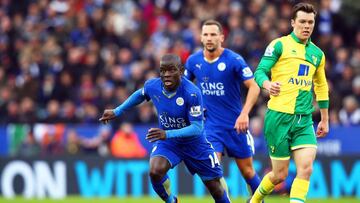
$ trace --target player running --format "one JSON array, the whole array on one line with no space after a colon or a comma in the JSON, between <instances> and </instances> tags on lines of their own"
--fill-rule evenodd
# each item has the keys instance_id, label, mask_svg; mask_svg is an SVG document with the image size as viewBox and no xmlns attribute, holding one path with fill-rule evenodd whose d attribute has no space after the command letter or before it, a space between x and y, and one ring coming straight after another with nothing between
<instances>
[{"instance_id":1,"label":"player running","mask_svg":"<svg viewBox=\"0 0 360 203\"><path fill-rule=\"evenodd\" d=\"M151 79L146 82L143 88L138 90L134 93L122 104L114 109L108 109L104 111L103 115L99 120L105 123L124 113L124 111L143 102L145 100L152 100L158 114L159 128L153 128L149 129L146 139L154 143L150 160L150 177L152 186L163 201L169 203L178 202L177 198L171 193L170 186L170 181L167 172L183 161L192 175L197 173L205 184L216 203L229 203L230 201L226 191L220 181L223 175L221 167L214 150L203 134L203 110L202 97L199 89L183 76L182 78L183 68L180 58L176 55L172 54L167 54L162 57L160 63L160 78Z\"/></svg>"},{"instance_id":2,"label":"player running","mask_svg":"<svg viewBox=\"0 0 360 203\"><path fill-rule=\"evenodd\" d=\"M206 109L205 134L215 149L220 161L226 150L229 157L234 157L237 165L250 188L254 193L260 182L260 180L253 167L253 158L254 150L253 139L248 129L249 125L249 114L259 95L260 89L253 78L253 73L243 58L238 54L221 46L224 39L222 27L220 23L211 19L203 24L201 38L204 48L189 57L185 65L186 69L185 76L191 80L196 79L196 84L201 90L204 100L204 106ZM242 105L240 87L241 82L249 89L244 106Z\"/></svg>"}]
</instances>

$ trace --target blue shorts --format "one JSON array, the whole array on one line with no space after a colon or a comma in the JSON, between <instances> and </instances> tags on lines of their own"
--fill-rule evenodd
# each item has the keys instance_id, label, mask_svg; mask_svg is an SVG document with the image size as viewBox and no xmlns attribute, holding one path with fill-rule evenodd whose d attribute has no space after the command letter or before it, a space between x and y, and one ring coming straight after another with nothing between
<instances>
[{"instance_id":1,"label":"blue shorts","mask_svg":"<svg viewBox=\"0 0 360 203\"><path fill-rule=\"evenodd\" d=\"M227 130L217 130L209 129L204 131L208 140L212 145L214 148L216 152L220 152L225 155L225 149L226 151L228 156L240 159L248 158L253 156L255 152L254 147L254 142L252 136L248 130L247 133L242 133L238 134L235 129Z\"/></svg>"},{"instance_id":2,"label":"blue shorts","mask_svg":"<svg viewBox=\"0 0 360 203\"><path fill-rule=\"evenodd\" d=\"M207 139L200 139L195 142L187 143L181 143L175 142L170 139L163 141L159 141L154 144L150 157L160 156L166 158L169 162L172 169L177 165L183 160L187 168L192 175L198 174L200 178L204 181L212 180L217 178L221 178L223 175L222 169L216 155L215 151L212 147L210 143L205 140Z\"/></svg>"}]
</instances>

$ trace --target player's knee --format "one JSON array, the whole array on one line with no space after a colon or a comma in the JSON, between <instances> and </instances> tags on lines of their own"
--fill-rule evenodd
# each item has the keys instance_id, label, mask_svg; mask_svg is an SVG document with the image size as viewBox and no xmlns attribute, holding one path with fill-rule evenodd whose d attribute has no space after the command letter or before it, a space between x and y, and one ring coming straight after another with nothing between
<instances>
[{"instance_id":1,"label":"player's knee","mask_svg":"<svg viewBox=\"0 0 360 203\"><path fill-rule=\"evenodd\" d=\"M255 172L252 166L248 166L244 167L240 169L242 174L244 178L249 179L251 179L255 174Z\"/></svg>"},{"instance_id":2,"label":"player's knee","mask_svg":"<svg viewBox=\"0 0 360 203\"><path fill-rule=\"evenodd\" d=\"M311 164L307 164L305 165L304 165L300 167L299 167L297 172L298 176L302 177L303 178L309 178L311 176L313 169L312 165Z\"/></svg>"},{"instance_id":3,"label":"player's knee","mask_svg":"<svg viewBox=\"0 0 360 203\"><path fill-rule=\"evenodd\" d=\"M284 181L286 180L284 179L286 179L288 175L288 171L287 170L283 170L281 171L276 172L278 173L274 173L274 180L275 178L274 182L275 180L274 184L278 184Z\"/></svg>"},{"instance_id":4,"label":"player's knee","mask_svg":"<svg viewBox=\"0 0 360 203\"><path fill-rule=\"evenodd\" d=\"M149 173L149 177L150 175L151 180L158 181L160 181L162 178L166 173L166 172L165 168L159 167L151 167Z\"/></svg>"}]
</instances>

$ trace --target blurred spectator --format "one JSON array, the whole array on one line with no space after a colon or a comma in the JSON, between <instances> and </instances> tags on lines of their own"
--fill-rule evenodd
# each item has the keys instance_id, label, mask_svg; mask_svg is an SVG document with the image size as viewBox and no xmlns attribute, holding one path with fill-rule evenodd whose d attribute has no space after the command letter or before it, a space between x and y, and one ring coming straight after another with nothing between
<instances>
[{"instance_id":1,"label":"blurred spectator","mask_svg":"<svg viewBox=\"0 0 360 203\"><path fill-rule=\"evenodd\" d=\"M77 115L76 108L76 107L73 101L69 100L68 100L63 103L61 111L61 117L63 122L71 124L78 123L80 120Z\"/></svg>"},{"instance_id":2,"label":"blurred spectator","mask_svg":"<svg viewBox=\"0 0 360 203\"><path fill-rule=\"evenodd\" d=\"M44 118L43 118L41 122L44 123L62 123L63 121L60 116L60 103L56 100L50 100L47 105L46 110L47 108L47 113Z\"/></svg>"},{"instance_id":3,"label":"blurred spectator","mask_svg":"<svg viewBox=\"0 0 360 203\"><path fill-rule=\"evenodd\" d=\"M42 154L45 155L51 154L52 155L60 155L64 153L64 141L63 141L65 129L65 125L61 124L35 124L33 130L34 136L37 142L41 144Z\"/></svg>"},{"instance_id":4,"label":"blurred spectator","mask_svg":"<svg viewBox=\"0 0 360 203\"><path fill-rule=\"evenodd\" d=\"M121 158L143 158L147 155L147 151L145 149L141 144L139 140L138 135L134 132L133 127L130 123L123 123L117 131L111 141L110 145L110 149L111 153L114 157Z\"/></svg>"},{"instance_id":5,"label":"blurred spectator","mask_svg":"<svg viewBox=\"0 0 360 203\"><path fill-rule=\"evenodd\" d=\"M253 137L254 141L255 153L258 154L267 154L267 148L265 140L263 134L263 119L258 116L257 116L250 119L250 124L249 128L250 132Z\"/></svg>"},{"instance_id":6,"label":"blurred spectator","mask_svg":"<svg viewBox=\"0 0 360 203\"><path fill-rule=\"evenodd\" d=\"M70 138L73 139L77 139L82 153L86 155L95 155L99 154L105 157L108 153L108 146L109 140L111 137L111 129L110 127L105 125L101 125L100 127L99 125L98 131L93 134L90 136L86 136L79 134L77 134L77 138ZM75 135L74 134L70 135L75 137Z\"/></svg>"},{"instance_id":7,"label":"blurred spectator","mask_svg":"<svg viewBox=\"0 0 360 203\"><path fill-rule=\"evenodd\" d=\"M32 132L28 132L30 133L26 136L21 145L19 148L18 155L28 157L32 157L37 156L40 154L41 150L40 144L36 141L34 136Z\"/></svg>"},{"instance_id":8,"label":"blurred spectator","mask_svg":"<svg viewBox=\"0 0 360 203\"><path fill-rule=\"evenodd\" d=\"M19 122L24 123L29 123L33 124L34 123L38 120L36 115L35 108L35 103L31 98L27 97L24 97L20 102L20 104L18 114Z\"/></svg>"},{"instance_id":9,"label":"blurred spectator","mask_svg":"<svg viewBox=\"0 0 360 203\"><path fill-rule=\"evenodd\" d=\"M357 101L354 96L348 96L344 98L343 103L343 108L340 110L339 115L340 120L343 125L356 125L360 124L360 110L359 105Z\"/></svg>"},{"instance_id":10,"label":"blurred spectator","mask_svg":"<svg viewBox=\"0 0 360 203\"><path fill-rule=\"evenodd\" d=\"M358 103L360 103L360 75L356 76L358 77L355 77L352 83L352 88L354 95L356 98Z\"/></svg>"},{"instance_id":11,"label":"blurred spectator","mask_svg":"<svg viewBox=\"0 0 360 203\"><path fill-rule=\"evenodd\" d=\"M77 134L76 130L72 129L71 128L67 134L67 137L66 152L71 155L75 155L80 153L79 139Z\"/></svg>"}]
</instances>

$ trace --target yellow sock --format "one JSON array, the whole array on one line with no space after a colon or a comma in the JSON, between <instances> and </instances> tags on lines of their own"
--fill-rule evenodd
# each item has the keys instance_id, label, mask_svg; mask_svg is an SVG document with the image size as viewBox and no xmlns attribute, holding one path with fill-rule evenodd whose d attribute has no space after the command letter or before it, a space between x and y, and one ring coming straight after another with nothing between
<instances>
[{"instance_id":1,"label":"yellow sock","mask_svg":"<svg viewBox=\"0 0 360 203\"><path fill-rule=\"evenodd\" d=\"M310 182L307 180L296 178L295 178L292 184L291 190L290 193L290 203L303 203L305 202L307 193L308 193L309 185Z\"/></svg>"},{"instance_id":2,"label":"yellow sock","mask_svg":"<svg viewBox=\"0 0 360 203\"><path fill-rule=\"evenodd\" d=\"M268 174L266 174L262 180L260 184L255 192L252 197L250 202L253 203L259 203L263 200L265 196L269 195L273 190L275 186L270 180Z\"/></svg>"}]
</instances>

